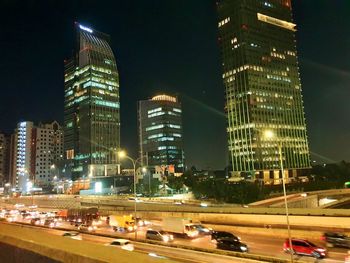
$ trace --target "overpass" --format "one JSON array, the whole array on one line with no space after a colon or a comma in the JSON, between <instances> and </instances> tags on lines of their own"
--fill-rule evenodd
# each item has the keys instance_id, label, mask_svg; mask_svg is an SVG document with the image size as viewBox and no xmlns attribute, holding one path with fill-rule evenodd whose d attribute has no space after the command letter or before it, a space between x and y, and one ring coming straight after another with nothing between
<instances>
[{"instance_id":1,"label":"overpass","mask_svg":"<svg viewBox=\"0 0 350 263\"><path fill-rule=\"evenodd\" d=\"M160 220L165 217L186 217L191 218L195 221L200 221L208 224L238 226L243 226L264 227L267 225L277 228L285 228L285 211L284 206L272 206L279 203L283 204L283 198L279 197L272 200L266 200L260 202L269 202L269 207L265 207L260 204L247 207L229 206L214 206L202 207L196 204L183 205L179 205L169 202L143 202L137 203L137 215L150 220ZM28 205L33 203L41 207L55 210L63 208L80 207L98 207L102 215L119 214L129 214L134 212L134 200L123 199L113 196L102 196L98 197L94 196L79 197L58 195L56 196L41 196L4 199L0 199L7 202L2 205L20 203ZM290 224L294 229L323 231L321 230L330 229L345 231L350 231L350 209L324 209L320 207L304 209L306 208L291 207L289 211L290 213ZM316 194L301 196L300 194L287 197L290 202L296 202L301 198L310 198ZM328 196L337 194L335 190L328 191ZM345 189L344 195L350 189Z\"/></svg>"},{"instance_id":2,"label":"overpass","mask_svg":"<svg viewBox=\"0 0 350 263\"><path fill-rule=\"evenodd\" d=\"M288 208L322 208L320 209L329 208L350 208L350 189L333 189L331 190L324 190L308 192L287 195ZM277 197L260 201L249 204L250 207L260 207L273 208L284 207L284 197L282 196Z\"/></svg>"}]
</instances>

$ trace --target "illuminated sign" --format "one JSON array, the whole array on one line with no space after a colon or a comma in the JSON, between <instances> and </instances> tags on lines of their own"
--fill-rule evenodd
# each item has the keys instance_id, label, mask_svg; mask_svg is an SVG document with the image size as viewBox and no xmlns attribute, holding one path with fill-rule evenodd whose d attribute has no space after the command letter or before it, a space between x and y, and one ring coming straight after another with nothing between
<instances>
[{"instance_id":1,"label":"illuminated sign","mask_svg":"<svg viewBox=\"0 0 350 263\"><path fill-rule=\"evenodd\" d=\"M90 33L93 33L93 30L87 27L80 25L79 24L79 28Z\"/></svg>"},{"instance_id":2,"label":"illuminated sign","mask_svg":"<svg viewBox=\"0 0 350 263\"><path fill-rule=\"evenodd\" d=\"M102 182L95 182L95 193L101 193L102 191Z\"/></svg>"}]
</instances>

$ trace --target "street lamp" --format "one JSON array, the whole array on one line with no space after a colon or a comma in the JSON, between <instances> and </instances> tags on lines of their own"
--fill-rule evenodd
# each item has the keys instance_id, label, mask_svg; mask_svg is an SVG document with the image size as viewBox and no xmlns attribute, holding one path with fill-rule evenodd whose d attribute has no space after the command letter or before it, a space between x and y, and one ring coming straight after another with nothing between
<instances>
[{"instance_id":1,"label":"street lamp","mask_svg":"<svg viewBox=\"0 0 350 263\"><path fill-rule=\"evenodd\" d=\"M279 157L280 167L282 175L282 180L284 199L285 209L287 225L288 235L289 245L290 249L291 261L292 263L294 262L293 257L293 252L292 245L290 228L289 217L289 213L287 201L286 189L285 184L284 171L282 153L282 143L281 141L272 130L265 130L264 133L264 137L267 139L272 139L276 138L277 143L278 147Z\"/></svg>"},{"instance_id":2,"label":"street lamp","mask_svg":"<svg viewBox=\"0 0 350 263\"><path fill-rule=\"evenodd\" d=\"M134 223L136 227L135 232L135 240L137 240L137 226L136 222L137 218L137 202L136 185L136 164L140 159L141 158L134 159L128 156L125 151L119 151L118 154L119 158L124 159L122 158L126 158L128 159L132 162L133 166L134 187L134 221L135 221Z\"/></svg>"}]
</instances>

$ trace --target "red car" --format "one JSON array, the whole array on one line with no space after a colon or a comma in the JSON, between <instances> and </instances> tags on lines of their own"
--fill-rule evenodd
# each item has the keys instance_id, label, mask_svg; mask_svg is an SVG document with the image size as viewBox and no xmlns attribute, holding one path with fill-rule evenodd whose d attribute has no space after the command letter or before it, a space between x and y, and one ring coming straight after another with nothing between
<instances>
[{"instance_id":1,"label":"red car","mask_svg":"<svg viewBox=\"0 0 350 263\"><path fill-rule=\"evenodd\" d=\"M319 247L307 240L301 239L291 239L293 253L300 255L305 255L312 256L316 258L322 258L326 257L326 249ZM288 253L290 253L291 249L290 248L289 239L286 239L286 240L283 245L283 250Z\"/></svg>"}]
</instances>

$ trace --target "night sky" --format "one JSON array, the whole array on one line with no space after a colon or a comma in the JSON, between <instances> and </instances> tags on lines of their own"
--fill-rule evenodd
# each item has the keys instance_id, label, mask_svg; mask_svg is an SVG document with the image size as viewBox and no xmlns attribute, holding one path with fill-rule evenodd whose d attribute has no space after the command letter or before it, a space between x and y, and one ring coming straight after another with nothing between
<instances>
[{"instance_id":1,"label":"night sky","mask_svg":"<svg viewBox=\"0 0 350 263\"><path fill-rule=\"evenodd\" d=\"M71 56L75 38L73 27L75 21L111 35L112 48L116 57L120 78L121 114L121 145L128 151L130 156L136 157L138 149L137 134L136 104L138 100L149 98L160 93L178 94L183 104L183 115L185 153L188 167L194 165L198 168L223 169L227 162L224 105L224 91L221 80L220 56L217 41L216 5L214 0L190 0L76 1L52 1L0 0L0 46L1 50L0 67L1 88L0 105L0 130L11 132L19 121L28 120L36 122L56 119L62 123L63 119L63 60ZM312 159L327 162L350 160L350 65L350 0L293 0L294 18L297 25L297 44L310 148L312 153Z\"/></svg>"}]
</instances>

